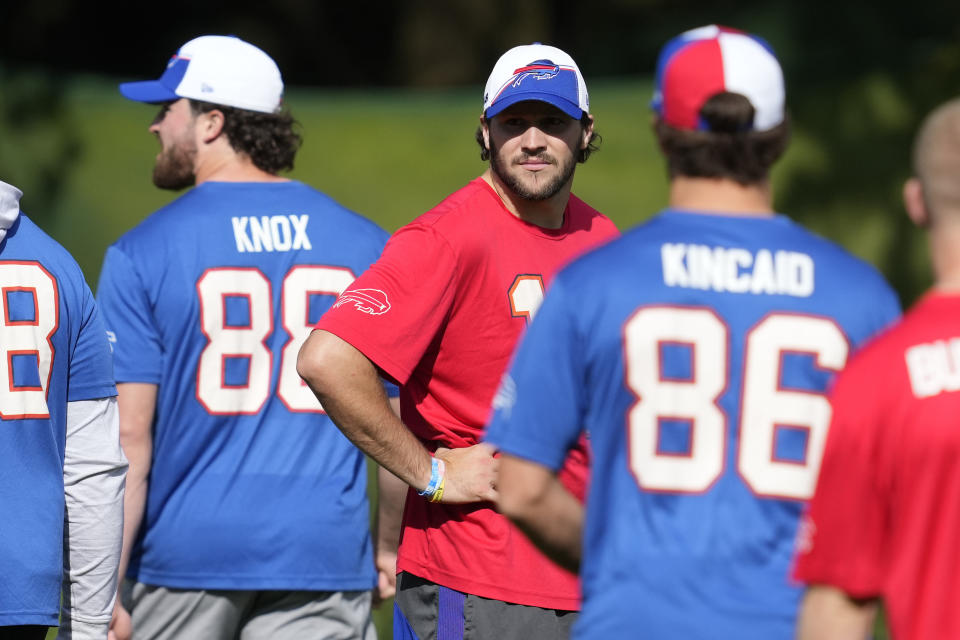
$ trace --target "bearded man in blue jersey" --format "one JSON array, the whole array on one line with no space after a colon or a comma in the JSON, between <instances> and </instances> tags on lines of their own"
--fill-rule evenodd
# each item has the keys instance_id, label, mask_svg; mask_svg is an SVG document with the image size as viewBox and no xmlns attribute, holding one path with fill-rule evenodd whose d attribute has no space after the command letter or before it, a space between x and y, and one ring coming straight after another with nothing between
<instances>
[{"instance_id":1,"label":"bearded man in blue jersey","mask_svg":"<svg viewBox=\"0 0 960 640\"><path fill-rule=\"evenodd\" d=\"M122 236L107 252L98 291L108 329L114 333L122 442L131 462L123 558L135 638L370 638L370 590L376 581L368 521L364 457L330 422L295 370L299 346L334 298L378 257L388 234L307 185L278 175L292 166L299 143L291 115L281 109L282 79L275 62L260 49L235 37L201 36L182 46L158 80L121 84L120 93L133 100L162 105L150 129L160 141L153 182L164 189L193 188ZM112 630L119 639L129 635L131 618L118 606Z\"/></svg>"},{"instance_id":2,"label":"bearded man in blue jersey","mask_svg":"<svg viewBox=\"0 0 960 640\"><path fill-rule=\"evenodd\" d=\"M670 176L670 206L647 223L576 261L557 276L500 389L486 439L503 451L499 480L500 508L552 557L581 572L585 603L573 635L580 638L792 639L801 590L788 576L798 517L814 489L832 409L823 392L857 346L895 319L899 312L895 294L873 268L774 211L768 172L789 141L782 70L767 43L755 36L714 25L683 33L663 47L657 66L654 127ZM589 435L593 456L586 512L553 475L583 430Z\"/></svg>"},{"instance_id":3,"label":"bearded man in blue jersey","mask_svg":"<svg viewBox=\"0 0 960 640\"><path fill-rule=\"evenodd\" d=\"M19 208L20 190L0 181L0 638L43 640L49 628L60 624L59 637L74 640L106 637L113 607L123 519L123 492L126 462L119 444L116 392L112 376L109 344L99 313L79 266L65 249L39 229Z\"/></svg>"}]
</instances>

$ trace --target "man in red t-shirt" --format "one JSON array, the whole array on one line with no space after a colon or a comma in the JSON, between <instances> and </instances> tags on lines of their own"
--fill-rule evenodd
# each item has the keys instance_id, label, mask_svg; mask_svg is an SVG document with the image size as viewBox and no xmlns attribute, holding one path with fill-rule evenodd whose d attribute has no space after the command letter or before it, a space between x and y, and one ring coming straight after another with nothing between
<instances>
[{"instance_id":1,"label":"man in red t-shirt","mask_svg":"<svg viewBox=\"0 0 960 640\"><path fill-rule=\"evenodd\" d=\"M960 98L937 109L924 123L913 150L916 176L905 183L904 196L908 216L919 226L928 228L936 285L904 317L900 323L858 354L838 379L833 396L834 412L816 491L798 540L797 578L811 585L805 597L798 625L799 639L868 638L879 600L884 602L892 635L899 640L960 637L960 570L960 358L960 195Z\"/></svg>"},{"instance_id":2,"label":"man in red t-shirt","mask_svg":"<svg viewBox=\"0 0 960 640\"><path fill-rule=\"evenodd\" d=\"M304 345L297 368L339 428L364 451L408 485L397 568L400 572L395 612L395 637L461 637L464 627L475 638L556 638L566 635L580 601L576 577L551 563L493 508L496 462L488 445L479 443L499 382L522 330L535 315L551 277L570 259L616 235L614 224L570 193L576 163L585 161L594 148L593 120L582 75L569 55L553 47L536 44L513 48L500 58L488 79L477 137L482 159L491 161L485 172L394 235L377 262L342 294ZM582 447L568 462L564 480L582 498L586 476L586 451ZM377 373L381 371L401 385L402 424L390 411Z\"/></svg>"}]
</instances>

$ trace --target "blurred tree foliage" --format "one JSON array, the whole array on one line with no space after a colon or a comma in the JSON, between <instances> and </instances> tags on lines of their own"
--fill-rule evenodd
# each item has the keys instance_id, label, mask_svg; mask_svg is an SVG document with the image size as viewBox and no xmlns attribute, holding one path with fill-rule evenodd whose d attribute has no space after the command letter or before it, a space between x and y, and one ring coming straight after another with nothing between
<instances>
[{"instance_id":1,"label":"blurred tree foliage","mask_svg":"<svg viewBox=\"0 0 960 640\"><path fill-rule=\"evenodd\" d=\"M43 72L22 72L0 67L0 180L13 184L25 192L21 205L41 226L51 216L55 205L62 193L64 185L81 152L81 145L75 131L69 110L64 99L64 82L54 74Z\"/></svg>"},{"instance_id":2,"label":"blurred tree foliage","mask_svg":"<svg viewBox=\"0 0 960 640\"><path fill-rule=\"evenodd\" d=\"M879 265L908 304L930 283L923 235L914 232L900 205L901 184L909 174L912 138L923 117L937 105L960 94L960 2L887 3L840 3L817 0L803 5L783 2L780 31L784 40L777 44L788 73L788 99L798 126L814 138L822 160L795 173L781 203L801 221L837 239L853 243L858 235L873 234Z\"/></svg>"}]
</instances>

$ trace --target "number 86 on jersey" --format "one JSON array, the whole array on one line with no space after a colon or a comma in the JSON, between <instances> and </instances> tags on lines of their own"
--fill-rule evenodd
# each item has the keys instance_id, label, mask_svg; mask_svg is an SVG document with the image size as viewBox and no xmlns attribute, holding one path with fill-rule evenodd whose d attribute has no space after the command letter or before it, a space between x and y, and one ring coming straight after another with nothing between
<instances>
[{"instance_id":1,"label":"number 86 on jersey","mask_svg":"<svg viewBox=\"0 0 960 640\"><path fill-rule=\"evenodd\" d=\"M837 373L847 361L849 344L841 328L830 318L787 313L769 313L745 334L739 418L734 425L719 403L730 387L730 329L710 308L653 306L637 310L625 324L623 335L627 385L636 398L627 415L630 469L640 487L646 491L677 493L700 493L708 490L720 477L725 467L728 427L737 429L736 471L754 494L765 497L804 500L812 497L832 411L824 394L805 389L785 387L782 383L785 357L792 354L810 357L817 368ZM786 430L805 434L805 450L800 458L783 459L777 456L777 437ZM664 372L664 355L670 346L680 346L689 356L689 376L671 377ZM662 430L673 424L683 424L688 431L686 451L666 451L661 445Z\"/></svg>"}]
</instances>

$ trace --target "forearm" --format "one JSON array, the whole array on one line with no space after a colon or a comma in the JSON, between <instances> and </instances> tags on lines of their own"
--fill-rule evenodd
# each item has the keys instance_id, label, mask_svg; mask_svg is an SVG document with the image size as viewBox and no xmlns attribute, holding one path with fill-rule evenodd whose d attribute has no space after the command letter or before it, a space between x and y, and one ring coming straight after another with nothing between
<instances>
[{"instance_id":1,"label":"forearm","mask_svg":"<svg viewBox=\"0 0 960 640\"><path fill-rule=\"evenodd\" d=\"M123 516L124 480L127 464L119 443L117 404L113 397L96 400L69 402L67 412L67 429L64 462L65 515L64 534L64 581L61 622L59 637L75 639L104 637L109 623L116 593L117 571L120 557Z\"/></svg>"},{"instance_id":2,"label":"forearm","mask_svg":"<svg viewBox=\"0 0 960 640\"><path fill-rule=\"evenodd\" d=\"M395 555L398 549L402 523L402 517L409 486L385 468L377 466L377 490L378 500L374 531L374 541L377 552L391 553ZM400 407L399 398L392 397L389 401L392 410L399 418L400 414Z\"/></svg>"},{"instance_id":3,"label":"forearm","mask_svg":"<svg viewBox=\"0 0 960 640\"><path fill-rule=\"evenodd\" d=\"M146 501L150 466L149 457L152 451L152 447L139 448L132 445L127 445L128 457L137 458L147 457L147 462L131 463L127 481L127 486L124 497L123 544L118 570L119 578L122 583L129 565L130 555L139 531L142 522Z\"/></svg>"},{"instance_id":4,"label":"forearm","mask_svg":"<svg viewBox=\"0 0 960 640\"><path fill-rule=\"evenodd\" d=\"M862 640L871 636L878 605L875 599L856 600L851 598L841 590L831 586L815 585L809 588L804 596L798 620L797 640Z\"/></svg>"},{"instance_id":5,"label":"forearm","mask_svg":"<svg viewBox=\"0 0 960 640\"><path fill-rule=\"evenodd\" d=\"M500 496L498 507L541 551L559 565L573 572L578 572L581 556L581 544L584 513L583 506L563 485L551 471L533 462L507 455L501 457L499 488Z\"/></svg>"},{"instance_id":6,"label":"forearm","mask_svg":"<svg viewBox=\"0 0 960 640\"><path fill-rule=\"evenodd\" d=\"M382 467L378 469L378 502L375 538L376 547L378 552L383 551L396 553L399 543L403 510L408 490L407 484Z\"/></svg>"},{"instance_id":7,"label":"forearm","mask_svg":"<svg viewBox=\"0 0 960 640\"><path fill-rule=\"evenodd\" d=\"M348 397L352 394L347 390L345 399L326 396L322 402L328 414L340 430L361 450L407 485L421 492L428 486L431 475L431 455L421 442L404 426L400 420L380 411L381 407L373 394L364 396L369 402L356 402Z\"/></svg>"},{"instance_id":8,"label":"forearm","mask_svg":"<svg viewBox=\"0 0 960 640\"><path fill-rule=\"evenodd\" d=\"M405 426L390 406L376 367L359 351L336 335L316 329L305 342L299 354L297 370L319 399L328 415L347 438L384 468L419 492L431 487L430 499L434 495L446 502L461 503L495 499L496 493L493 487L497 466L491 447L483 443L459 449L439 449L435 452L436 464L427 449ZM438 483L430 487L434 469Z\"/></svg>"},{"instance_id":9,"label":"forearm","mask_svg":"<svg viewBox=\"0 0 960 640\"><path fill-rule=\"evenodd\" d=\"M555 479L540 500L529 503L527 508L514 514L511 519L518 528L546 555L559 565L575 573L579 571L583 520L583 506L563 486L560 482Z\"/></svg>"},{"instance_id":10,"label":"forearm","mask_svg":"<svg viewBox=\"0 0 960 640\"><path fill-rule=\"evenodd\" d=\"M120 417L120 441L129 464L124 502L123 547L119 569L120 582L122 582L129 564L130 556L142 522L146 503L152 459L152 425L155 409L157 386L152 384L138 383L124 383L118 385Z\"/></svg>"},{"instance_id":11,"label":"forearm","mask_svg":"<svg viewBox=\"0 0 960 640\"><path fill-rule=\"evenodd\" d=\"M378 573L378 584L375 593L375 604L395 595L396 587L397 560L402 524L402 516L408 489L407 484L382 467L378 467L378 506L374 529L375 563Z\"/></svg>"},{"instance_id":12,"label":"forearm","mask_svg":"<svg viewBox=\"0 0 960 640\"><path fill-rule=\"evenodd\" d=\"M404 482L419 491L428 486L431 474L431 456L425 447L404 425L391 408L376 368L361 352L332 334L322 331L313 331L301 350L297 367L299 374L311 388L336 426L361 450Z\"/></svg>"}]
</instances>

